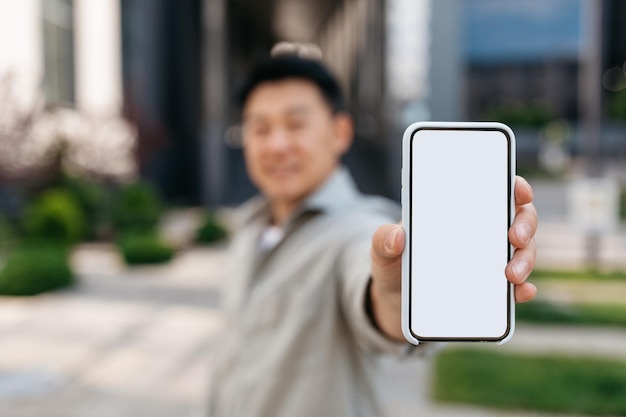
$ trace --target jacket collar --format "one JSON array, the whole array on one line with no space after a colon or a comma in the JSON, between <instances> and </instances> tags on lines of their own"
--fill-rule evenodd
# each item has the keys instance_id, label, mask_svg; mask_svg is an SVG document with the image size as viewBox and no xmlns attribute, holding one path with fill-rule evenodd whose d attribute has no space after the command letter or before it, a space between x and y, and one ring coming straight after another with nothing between
<instances>
[{"instance_id":1,"label":"jacket collar","mask_svg":"<svg viewBox=\"0 0 626 417\"><path fill-rule=\"evenodd\" d=\"M288 224L305 213L326 212L332 212L343 207L356 199L359 194L358 190L348 170L344 167L340 166L314 191L306 198L298 209L297 208L287 221ZM244 224L257 220L269 221L270 215L269 200L264 196L258 195L247 202L242 208L240 220Z\"/></svg>"}]
</instances>

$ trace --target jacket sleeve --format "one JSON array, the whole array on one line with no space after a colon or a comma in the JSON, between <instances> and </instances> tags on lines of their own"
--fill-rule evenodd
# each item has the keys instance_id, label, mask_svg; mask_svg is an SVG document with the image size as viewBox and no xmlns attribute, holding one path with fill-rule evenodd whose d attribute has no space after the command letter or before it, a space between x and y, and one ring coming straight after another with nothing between
<instances>
[{"instance_id":1,"label":"jacket sleeve","mask_svg":"<svg viewBox=\"0 0 626 417\"><path fill-rule=\"evenodd\" d=\"M365 221L361 223L362 227L358 233L347 240L338 260L339 288L339 294L342 311L349 328L358 346L364 351L374 353L386 353L401 358L409 356L420 356L433 350L432 344L422 344L416 347L406 342L398 342L390 340L376 327L366 311L366 305L368 298L369 282L371 278L371 260L370 253L372 236L377 227L383 224L392 222L383 217L373 221Z\"/></svg>"}]
</instances>

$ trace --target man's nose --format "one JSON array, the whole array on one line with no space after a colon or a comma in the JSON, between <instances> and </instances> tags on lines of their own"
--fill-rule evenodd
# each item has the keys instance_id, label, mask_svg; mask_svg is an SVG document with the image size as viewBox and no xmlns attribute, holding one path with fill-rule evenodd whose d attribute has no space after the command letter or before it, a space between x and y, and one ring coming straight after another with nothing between
<instances>
[{"instance_id":1,"label":"man's nose","mask_svg":"<svg viewBox=\"0 0 626 417\"><path fill-rule=\"evenodd\" d=\"M284 151L289 147L290 143L289 135L286 129L282 128L274 128L270 133L266 144L271 150L280 151Z\"/></svg>"}]
</instances>

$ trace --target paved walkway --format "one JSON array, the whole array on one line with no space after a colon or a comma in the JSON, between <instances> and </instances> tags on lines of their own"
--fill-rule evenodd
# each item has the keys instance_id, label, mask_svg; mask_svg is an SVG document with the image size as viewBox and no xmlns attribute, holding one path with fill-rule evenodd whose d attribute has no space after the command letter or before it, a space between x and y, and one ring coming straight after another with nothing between
<instances>
[{"instance_id":1,"label":"paved walkway","mask_svg":"<svg viewBox=\"0 0 626 417\"><path fill-rule=\"evenodd\" d=\"M79 250L73 260L83 283L75 289L33 298L0 298L0 408L0 416L23 417L170 416L187 416L199 405L204 393L210 361L206 350L221 322L215 307L218 269L222 255L220 249L197 249L186 252L166 267L145 267L128 270L122 265L116 253L106 246L85 247Z\"/></svg>"},{"instance_id":2,"label":"paved walkway","mask_svg":"<svg viewBox=\"0 0 626 417\"><path fill-rule=\"evenodd\" d=\"M222 323L216 307L223 248L192 248L184 251L168 265L128 269L108 245L85 245L72 258L82 284L70 290L32 298L0 297L0 416L25 417L200 416L211 361L207 351ZM549 417L544 414L516 413L434 404L429 400L430 361L397 362L389 358L381 358L379 383L386 402L389 416L470 417L512 416L525 417ZM514 338L506 346L486 348L535 352L557 352L608 357L626 358L626 329L518 325ZM544 182L534 184L541 225L538 235L538 267L580 267L584 260L584 236L567 225L564 187L562 183ZM542 281L539 287L543 298L561 301L624 302L625 283L605 283L590 287L585 284ZM603 260L608 265L620 266L626 263L626 230L621 230L603 239ZM195 226L199 212L172 217L165 226L173 243L184 246L186 237Z\"/></svg>"},{"instance_id":3,"label":"paved walkway","mask_svg":"<svg viewBox=\"0 0 626 417\"><path fill-rule=\"evenodd\" d=\"M207 352L221 323L220 316L215 308L223 248L189 249L166 266L128 269L120 261L115 251L105 244L80 247L72 260L83 284L70 290L33 298L0 298L0 416L21 417L180 416L199 415L211 362ZM543 416L538 414L495 412L482 409L434 405L428 399L429 361L399 363L385 357L380 362L380 384L388 405L389 415L397 417L422 415L438 417L507 416ZM501 349L517 349L525 351L550 351L626 357L626 331L613 329L520 326L511 343Z\"/></svg>"}]
</instances>

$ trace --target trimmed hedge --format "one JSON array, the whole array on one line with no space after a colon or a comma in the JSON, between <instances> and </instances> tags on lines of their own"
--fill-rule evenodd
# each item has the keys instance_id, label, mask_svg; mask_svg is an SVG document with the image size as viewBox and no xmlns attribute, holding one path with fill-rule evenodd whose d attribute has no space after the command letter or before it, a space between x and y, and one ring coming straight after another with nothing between
<instances>
[{"instance_id":1,"label":"trimmed hedge","mask_svg":"<svg viewBox=\"0 0 626 417\"><path fill-rule=\"evenodd\" d=\"M207 213L203 223L197 231L196 236L196 241L200 243L206 244L210 244L224 239L228 236L228 232L221 224L212 212Z\"/></svg>"},{"instance_id":2,"label":"trimmed hedge","mask_svg":"<svg viewBox=\"0 0 626 417\"><path fill-rule=\"evenodd\" d=\"M142 264L155 264L167 262L173 257L174 253L173 249L161 241L155 233L129 233L118 239L118 248L127 264L131 265Z\"/></svg>"},{"instance_id":3,"label":"trimmed hedge","mask_svg":"<svg viewBox=\"0 0 626 417\"><path fill-rule=\"evenodd\" d=\"M111 216L110 197L106 188L102 184L79 177L65 176L61 179L60 186L72 196L85 217L86 221L85 237L88 239L95 239L105 237L110 234L111 222Z\"/></svg>"},{"instance_id":4,"label":"trimmed hedge","mask_svg":"<svg viewBox=\"0 0 626 417\"><path fill-rule=\"evenodd\" d=\"M29 296L65 287L74 284L74 276L69 264L67 252L64 248L46 245L38 247L23 247L10 254L5 265L0 272L0 294L9 295Z\"/></svg>"},{"instance_id":5,"label":"trimmed hedge","mask_svg":"<svg viewBox=\"0 0 626 417\"><path fill-rule=\"evenodd\" d=\"M26 210L22 220L22 226L26 237L31 240L39 241L44 240L66 244L76 243L84 237L86 226L86 219L80 207L72 195L65 190L59 189L52 189L42 193Z\"/></svg>"},{"instance_id":6,"label":"trimmed hedge","mask_svg":"<svg viewBox=\"0 0 626 417\"><path fill-rule=\"evenodd\" d=\"M0 252L8 248L10 243L13 239L13 231L11 225L9 221L5 216L0 213Z\"/></svg>"},{"instance_id":7,"label":"trimmed hedge","mask_svg":"<svg viewBox=\"0 0 626 417\"><path fill-rule=\"evenodd\" d=\"M143 182L137 182L127 185L120 189L115 199L113 206L112 215L114 224L117 231L122 233L131 232L148 232L153 230L157 227L162 211L162 205L159 197L155 189L147 183Z\"/></svg>"}]
</instances>

